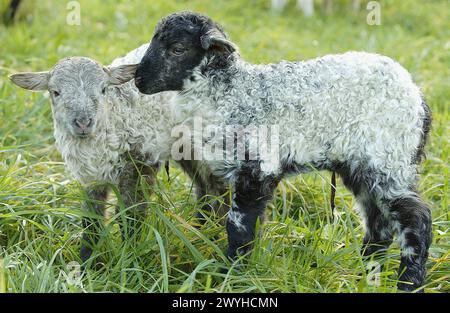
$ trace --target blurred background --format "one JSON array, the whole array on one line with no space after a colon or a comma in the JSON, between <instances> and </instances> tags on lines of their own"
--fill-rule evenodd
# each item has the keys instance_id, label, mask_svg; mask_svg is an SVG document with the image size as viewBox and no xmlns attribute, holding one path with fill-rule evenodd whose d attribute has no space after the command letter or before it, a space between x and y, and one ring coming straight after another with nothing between
<instances>
[{"instance_id":1,"label":"blurred background","mask_svg":"<svg viewBox=\"0 0 450 313\"><path fill-rule=\"evenodd\" d=\"M175 169L175 180L168 184L163 176L155 200L163 207L173 207L171 218L164 222L149 220L162 235L168 255L160 256L160 249L151 232L143 242L143 249L126 250L129 254L114 253L124 248L115 236L104 248L106 256L113 261L106 272L95 273L85 279L83 286L74 287L60 279L69 261L77 259L80 228L77 217L81 189L66 173L53 143L51 109L46 93L32 93L20 90L9 82L7 76L15 72L49 70L60 58L77 55L94 58L105 64L150 40L154 27L159 19L175 11L190 10L205 13L222 25L239 48L242 56L250 62L267 63L284 60L303 60L331 53L358 50L380 53L395 59L411 72L414 80L422 89L433 112L433 127L419 188L434 209L434 241L428 268L430 273L426 288L432 292L450 291L450 210L449 206L450 112L450 0L402 1L398 0L358 1L349 0L313 1L314 14L310 14L295 1L249 0L119 0L41 1L21 0L13 18L10 9L12 0L0 0L0 203L0 259L6 271L0 279L0 291L60 291L69 290L100 291L297 291L316 292L393 291L399 250L392 250L381 285L373 286L361 282L365 272L357 255L363 232L358 217L350 211L352 199L345 189L338 187L337 209L342 219L332 225L329 209L329 178L327 173L316 173L284 182L268 210L269 221L260 240L264 248L251 259L257 266L247 272L224 281L217 272L212 260L216 249L183 226L183 221L190 219L197 204L190 196L189 182ZM186 240L193 243L204 259L198 277L189 276L199 263L192 260L192 247L186 248ZM218 224L211 224L204 234L219 236L218 247L225 249L224 229ZM134 269L128 276L123 274L122 268Z\"/></svg>"}]
</instances>

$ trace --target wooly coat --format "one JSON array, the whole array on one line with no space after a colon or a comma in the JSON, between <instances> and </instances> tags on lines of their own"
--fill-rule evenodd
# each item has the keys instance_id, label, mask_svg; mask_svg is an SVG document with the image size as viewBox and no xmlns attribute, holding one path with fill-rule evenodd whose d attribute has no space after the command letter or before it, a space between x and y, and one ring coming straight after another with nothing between
<instances>
[{"instance_id":1,"label":"wooly coat","mask_svg":"<svg viewBox=\"0 0 450 313\"><path fill-rule=\"evenodd\" d=\"M146 179L148 184L152 185L161 162L169 159L171 146L175 139L171 135L172 126L185 122L189 124L190 112L186 119L181 111L172 109L168 104L173 94L169 92L151 96L141 94L130 80L134 77L136 63L140 61L148 45L144 45L125 56L117 59L107 68L95 61L84 57L74 57L61 60L49 72L29 73L20 73L11 76L12 81L23 88L33 90L49 90L51 99L54 124L54 135L57 147L69 172L75 178L86 187L88 199L84 205L87 210L103 217L104 203L107 197L110 184L117 185L131 224L122 228L129 236L139 227L138 223L146 208L144 193L140 185L140 177ZM192 161L179 161L180 165L194 181L197 188L197 194L200 199L208 194L221 195L226 192L225 184L207 171L207 167L203 166L198 170L200 162ZM83 261L88 260L99 237L101 219L85 217L83 221L84 230L81 257ZM203 210L209 211L213 208L224 211L227 205L220 202L204 204Z\"/></svg>"},{"instance_id":2,"label":"wooly coat","mask_svg":"<svg viewBox=\"0 0 450 313\"><path fill-rule=\"evenodd\" d=\"M256 219L261 216L279 181L287 175L307 172L312 169L334 171L340 175L344 184L354 193L366 230L362 251L365 256L386 250L392 242L393 235L397 233L402 252L398 288L405 290L413 290L423 285L426 270L425 265L431 240L431 220L430 209L420 198L416 190L417 171L431 122L430 111L423 99L420 91L404 68L388 57L362 52L352 52L336 55L330 55L306 61L259 65L250 64L241 59L235 44L230 41L221 27L206 16L190 12L182 12L165 17L157 26L149 47L137 69L135 83L141 92L151 94L166 91L180 91L173 100L180 108L203 107L197 113L215 112L212 122L222 125L277 125L279 129L279 155L275 158L263 158L240 161L230 160L209 162L217 174L229 179L233 186L232 207L228 217L227 227L229 244L228 254L232 259L239 253L247 252L255 235Z\"/></svg>"}]
</instances>

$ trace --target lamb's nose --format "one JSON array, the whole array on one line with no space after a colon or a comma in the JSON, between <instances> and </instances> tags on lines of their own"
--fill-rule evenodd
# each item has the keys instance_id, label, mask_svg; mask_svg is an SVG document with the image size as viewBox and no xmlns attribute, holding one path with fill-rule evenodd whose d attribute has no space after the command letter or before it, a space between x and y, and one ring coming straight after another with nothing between
<instances>
[{"instance_id":1,"label":"lamb's nose","mask_svg":"<svg viewBox=\"0 0 450 313\"><path fill-rule=\"evenodd\" d=\"M80 119L76 119L74 120L74 124L81 129L84 130L90 127L92 123L92 119L90 118L84 118Z\"/></svg>"}]
</instances>

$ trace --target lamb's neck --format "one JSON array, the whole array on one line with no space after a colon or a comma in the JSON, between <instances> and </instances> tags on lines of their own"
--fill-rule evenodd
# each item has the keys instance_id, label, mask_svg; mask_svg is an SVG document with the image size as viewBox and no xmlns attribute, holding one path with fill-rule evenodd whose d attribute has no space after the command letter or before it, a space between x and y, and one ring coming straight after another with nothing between
<instances>
[{"instance_id":1,"label":"lamb's neck","mask_svg":"<svg viewBox=\"0 0 450 313\"><path fill-rule=\"evenodd\" d=\"M223 68L216 68L207 63L205 68L201 70L202 73L201 77L194 88L199 98L201 99L210 98L213 102L225 92L230 90L243 88L239 83L243 79L250 76L255 66L246 62L240 58L235 56L229 61L227 66Z\"/></svg>"},{"instance_id":2,"label":"lamb's neck","mask_svg":"<svg viewBox=\"0 0 450 313\"><path fill-rule=\"evenodd\" d=\"M203 70L207 78L212 82L219 83L228 82L232 80L236 77L248 73L249 69L253 68L253 65L249 63L238 57L233 57L227 62L226 66L222 68L218 68L214 66L208 65L206 69Z\"/></svg>"}]
</instances>

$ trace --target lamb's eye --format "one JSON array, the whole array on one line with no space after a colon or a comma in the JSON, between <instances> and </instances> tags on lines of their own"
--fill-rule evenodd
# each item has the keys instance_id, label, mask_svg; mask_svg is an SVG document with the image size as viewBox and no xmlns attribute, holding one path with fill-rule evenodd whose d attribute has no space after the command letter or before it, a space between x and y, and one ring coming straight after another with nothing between
<instances>
[{"instance_id":1,"label":"lamb's eye","mask_svg":"<svg viewBox=\"0 0 450 313\"><path fill-rule=\"evenodd\" d=\"M58 97L60 94L60 93L56 91L53 91L51 92L54 97Z\"/></svg>"},{"instance_id":2,"label":"lamb's eye","mask_svg":"<svg viewBox=\"0 0 450 313\"><path fill-rule=\"evenodd\" d=\"M171 53L177 56L180 56L184 54L187 50L188 49L180 45L176 45L171 48Z\"/></svg>"},{"instance_id":3,"label":"lamb's eye","mask_svg":"<svg viewBox=\"0 0 450 313\"><path fill-rule=\"evenodd\" d=\"M105 86L102 90L102 94L105 95L106 91L106 87Z\"/></svg>"}]
</instances>

